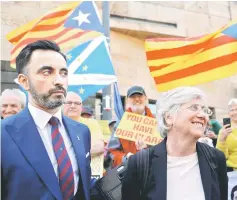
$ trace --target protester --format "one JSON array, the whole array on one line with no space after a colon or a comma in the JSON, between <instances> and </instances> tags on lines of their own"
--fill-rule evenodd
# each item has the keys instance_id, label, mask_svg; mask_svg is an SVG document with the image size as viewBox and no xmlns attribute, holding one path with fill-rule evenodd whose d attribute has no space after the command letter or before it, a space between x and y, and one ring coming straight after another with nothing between
<instances>
[{"instance_id":1,"label":"protester","mask_svg":"<svg viewBox=\"0 0 237 200\"><path fill-rule=\"evenodd\" d=\"M26 98L25 94L18 89L7 89L3 91L0 98L1 106L1 114L2 118L6 118L10 116L14 115L21 111L25 106L26 102Z\"/></svg>"},{"instance_id":2,"label":"protester","mask_svg":"<svg viewBox=\"0 0 237 200\"><path fill-rule=\"evenodd\" d=\"M87 106L83 106L82 109L81 113L81 117L89 119L89 118L93 118L93 109L92 111L91 107Z\"/></svg>"},{"instance_id":3,"label":"protester","mask_svg":"<svg viewBox=\"0 0 237 200\"><path fill-rule=\"evenodd\" d=\"M207 127L205 131L203 136L198 139L198 142L201 142L206 144L212 147L214 147L213 140L212 138L215 138L214 135L215 137L215 134L211 128L212 128L210 121L210 119L207 124Z\"/></svg>"},{"instance_id":4,"label":"protester","mask_svg":"<svg viewBox=\"0 0 237 200\"><path fill-rule=\"evenodd\" d=\"M18 74L18 82L28 93L29 102L27 107L20 113L2 121L1 171L2 199L8 200L23 199L29 199L66 200L74 198L79 199L89 200L90 180L91 175L90 162L90 133L87 127L62 115L61 106L65 100L66 92L68 81L68 72L66 58L64 54L60 52L60 48L53 42L45 40L40 40L25 46L16 59L16 70Z\"/></svg>"},{"instance_id":5,"label":"protester","mask_svg":"<svg viewBox=\"0 0 237 200\"><path fill-rule=\"evenodd\" d=\"M99 169L98 165L99 166L101 166L103 170L104 155L103 156L104 151L104 147L103 134L99 124L97 120L93 119L93 113L91 108L87 107L82 107L82 101L81 97L77 94L73 92L68 92L64 106L63 111L65 116L69 117L74 120L82 123L86 125L89 129L91 133L91 150L92 162L91 160L92 173L92 175L95 170L93 169ZM87 118L80 117L83 116ZM101 173L103 173L102 169ZM102 176L102 174L99 175Z\"/></svg>"},{"instance_id":6,"label":"protester","mask_svg":"<svg viewBox=\"0 0 237 200\"><path fill-rule=\"evenodd\" d=\"M216 147L224 153L226 157L227 166L227 170L228 172L230 171L237 170L237 99L232 99L228 104L228 108L229 114L231 121L231 126L227 124L228 125L224 125L222 129L220 131L218 137L217 145Z\"/></svg>"},{"instance_id":7,"label":"protester","mask_svg":"<svg viewBox=\"0 0 237 200\"><path fill-rule=\"evenodd\" d=\"M112 169L113 161L111 157L109 152L109 148L108 147L111 136L110 135L109 140L108 138L105 142L104 155L104 168L106 171L107 172L111 170ZM114 118L115 119L110 120L108 124L109 126L109 128L111 135L113 134L116 128L116 126L115 126L118 121L118 120Z\"/></svg>"},{"instance_id":8,"label":"protester","mask_svg":"<svg viewBox=\"0 0 237 200\"><path fill-rule=\"evenodd\" d=\"M110 120L108 124L109 126L109 127L111 134L114 130L115 124L117 121L117 119L114 119Z\"/></svg>"},{"instance_id":9,"label":"protester","mask_svg":"<svg viewBox=\"0 0 237 200\"><path fill-rule=\"evenodd\" d=\"M206 135L211 139L212 139L212 141L215 148L217 141L217 139L218 135L220 130L222 127L220 123L216 120L214 119L210 119L209 124L210 126L209 127Z\"/></svg>"},{"instance_id":10,"label":"protester","mask_svg":"<svg viewBox=\"0 0 237 200\"><path fill-rule=\"evenodd\" d=\"M119 141L114 146L112 142L116 142L111 139L108 145L110 155L113 161L112 167L115 167L126 161L129 157L130 156L147 147L143 140L139 139L135 142L123 139L118 139ZM134 86L129 89L127 93L126 111L129 112L135 113L140 115L144 115L149 117L153 117L153 116L150 110L147 106L148 101L147 98L146 94L143 88L139 86Z\"/></svg>"},{"instance_id":11,"label":"protester","mask_svg":"<svg viewBox=\"0 0 237 200\"><path fill-rule=\"evenodd\" d=\"M185 199L200 200L227 200L228 192L228 185L225 160L224 154L220 151L205 144L196 141L203 135L207 125L208 117L211 113L206 104L206 98L202 91L194 87L180 87L164 93L157 103L157 117L159 133L165 138L161 143L150 148L149 157L148 177L146 187L142 189L144 180L139 180L141 171L145 171L141 168L137 167L137 160L138 156L134 155L129 158L127 169L124 175L122 186L122 200L138 199L143 200L147 199L152 200L181 200ZM208 161L207 158L212 159L205 154L208 152L203 150L206 149L213 154L218 165L218 172L214 171Z\"/></svg>"}]
</instances>

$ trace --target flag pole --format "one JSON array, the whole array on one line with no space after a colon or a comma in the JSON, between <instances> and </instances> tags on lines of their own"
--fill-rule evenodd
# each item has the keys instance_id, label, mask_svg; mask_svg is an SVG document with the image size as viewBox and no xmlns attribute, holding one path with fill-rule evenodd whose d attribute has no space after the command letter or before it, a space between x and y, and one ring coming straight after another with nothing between
<instances>
[{"instance_id":1,"label":"flag pole","mask_svg":"<svg viewBox=\"0 0 237 200\"><path fill-rule=\"evenodd\" d=\"M112 94L111 96L112 90L112 83L102 90L102 103L103 101L102 107L103 111L102 112L102 119L105 120L111 120L112 116L111 100ZM102 20L105 31L105 36L107 39L109 45L110 47L110 16L109 1L103 1L102 4Z\"/></svg>"}]
</instances>

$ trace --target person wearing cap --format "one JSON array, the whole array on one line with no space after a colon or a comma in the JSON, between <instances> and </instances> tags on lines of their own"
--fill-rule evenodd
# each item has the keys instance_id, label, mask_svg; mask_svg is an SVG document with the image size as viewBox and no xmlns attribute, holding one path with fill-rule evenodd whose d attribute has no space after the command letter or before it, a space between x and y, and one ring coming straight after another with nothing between
<instances>
[{"instance_id":1,"label":"person wearing cap","mask_svg":"<svg viewBox=\"0 0 237 200\"><path fill-rule=\"evenodd\" d=\"M139 139L135 142L123 139L119 139L119 143L116 147L111 145L113 141L111 140L110 139L110 144L108 145L110 154L113 161L112 167L115 167L121 164L126 161L129 157L130 156L147 147L143 140ZM150 109L147 107L148 101L145 91L142 87L138 86L134 86L129 89L127 93L126 108L126 112L129 112L138 114L154 118L154 117Z\"/></svg>"},{"instance_id":2,"label":"person wearing cap","mask_svg":"<svg viewBox=\"0 0 237 200\"><path fill-rule=\"evenodd\" d=\"M104 150L104 145L103 134L99 124L97 120L93 119L93 112L91 108L89 107L83 107L82 105L82 101L81 97L77 94L73 92L69 91L66 97L66 101L64 103L63 111L66 116L85 125L89 128L91 135L91 153L92 161L91 159L92 176L95 175L95 168L99 169L98 168L98 166L101 166L103 170L104 154L103 156ZM98 175L102 176L103 172L103 171Z\"/></svg>"},{"instance_id":3,"label":"person wearing cap","mask_svg":"<svg viewBox=\"0 0 237 200\"><path fill-rule=\"evenodd\" d=\"M81 117L89 119L89 118L93 118L93 110L88 106L83 106L82 109L81 113Z\"/></svg>"},{"instance_id":4,"label":"person wearing cap","mask_svg":"<svg viewBox=\"0 0 237 200\"><path fill-rule=\"evenodd\" d=\"M115 124L117 121L117 119L113 119L111 120L110 120L108 124L109 126L110 132L113 133Z\"/></svg>"}]
</instances>

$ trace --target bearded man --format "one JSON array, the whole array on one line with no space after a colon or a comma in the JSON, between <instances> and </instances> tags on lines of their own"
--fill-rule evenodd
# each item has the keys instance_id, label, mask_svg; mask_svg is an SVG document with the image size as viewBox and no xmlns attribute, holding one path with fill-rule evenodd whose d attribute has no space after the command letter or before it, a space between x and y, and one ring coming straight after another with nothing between
<instances>
[{"instance_id":1,"label":"bearded man","mask_svg":"<svg viewBox=\"0 0 237 200\"><path fill-rule=\"evenodd\" d=\"M143 140L139 139L135 142L123 139L119 139L119 143L120 143L118 148L115 148L111 147L110 149L110 143L109 146L110 157L111 157L113 161L112 163L112 167L115 167L121 164L126 161L129 157L130 156L147 147ZM146 94L143 88L139 86L133 86L128 90L127 95L126 108L126 112L137 113L135 114L143 115L149 117L154 117L149 108L147 107L148 101ZM111 141L111 146L112 146L113 141Z\"/></svg>"},{"instance_id":2,"label":"bearded man","mask_svg":"<svg viewBox=\"0 0 237 200\"><path fill-rule=\"evenodd\" d=\"M64 102L67 93L68 79L68 72L66 56L61 51L58 45L52 41L44 40L40 40L29 44L20 52L16 59L16 70L18 74L18 81L23 88L28 92L29 101L27 107L19 113L2 120L1 131L1 137L2 141L1 150L1 173L2 199L9 200L21 199L54 200L66 200L71 199L90 200L90 180L91 176L90 161L91 160L90 151L91 142L90 132L87 126L72 120L62 115L61 107Z\"/></svg>"}]
</instances>

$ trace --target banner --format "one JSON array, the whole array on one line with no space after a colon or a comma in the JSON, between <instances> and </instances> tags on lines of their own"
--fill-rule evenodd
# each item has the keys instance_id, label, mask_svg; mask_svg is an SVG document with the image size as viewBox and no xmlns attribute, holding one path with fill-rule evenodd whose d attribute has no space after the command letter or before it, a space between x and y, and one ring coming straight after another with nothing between
<instances>
[{"instance_id":1,"label":"banner","mask_svg":"<svg viewBox=\"0 0 237 200\"><path fill-rule=\"evenodd\" d=\"M234 172L228 172L227 174L229 179L228 182L228 200L237 200L237 171L232 171Z\"/></svg>"},{"instance_id":2,"label":"banner","mask_svg":"<svg viewBox=\"0 0 237 200\"><path fill-rule=\"evenodd\" d=\"M161 136L160 135L157 131L157 124L156 119L137 114L126 112L125 112L120 123L116 130L115 137L116 137L132 141L136 141L138 139L143 139L146 144L149 145L155 145L161 142L162 140Z\"/></svg>"}]
</instances>

